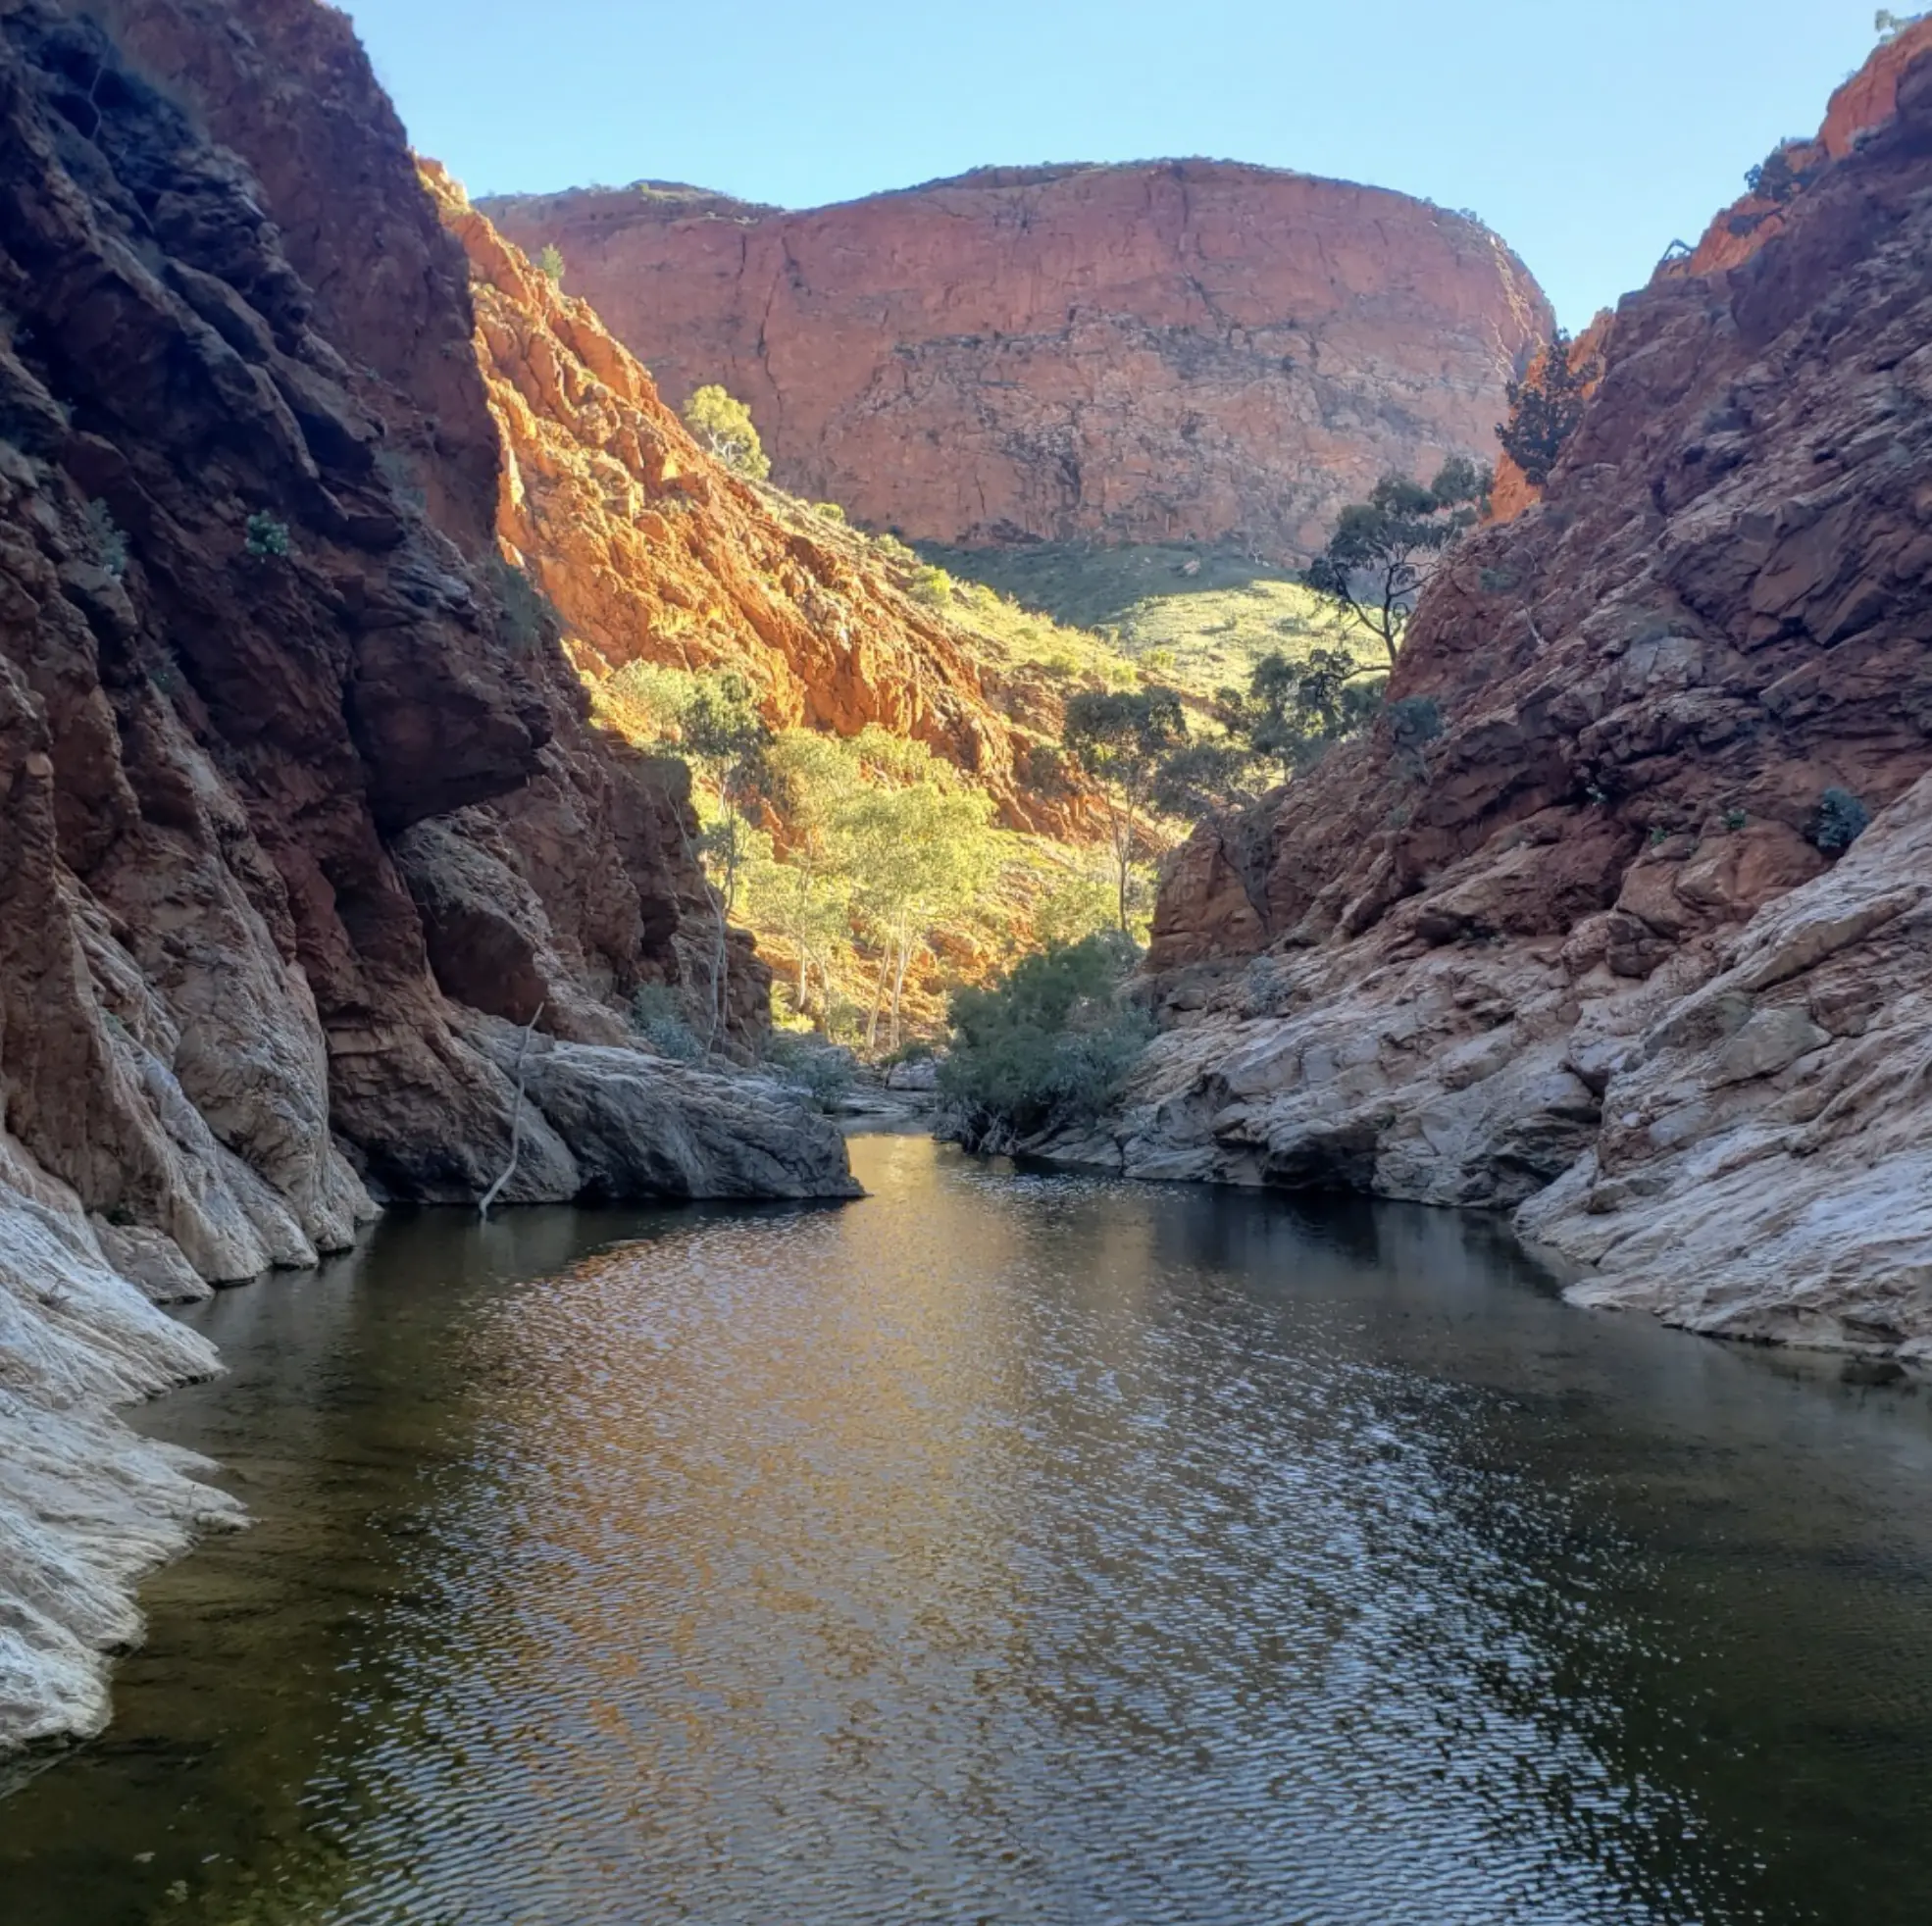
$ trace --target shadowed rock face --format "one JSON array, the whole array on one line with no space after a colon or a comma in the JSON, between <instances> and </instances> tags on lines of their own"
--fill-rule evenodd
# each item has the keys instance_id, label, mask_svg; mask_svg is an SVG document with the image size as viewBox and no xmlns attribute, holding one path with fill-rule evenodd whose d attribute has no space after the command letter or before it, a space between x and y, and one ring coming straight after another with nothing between
<instances>
[{"instance_id":1,"label":"shadowed rock face","mask_svg":"<svg viewBox=\"0 0 1932 1926\"><path fill-rule=\"evenodd\" d=\"M680 978L688 920L703 910L682 771L613 750L590 731L557 638L510 619L493 570L497 445L474 354L466 272L342 15L307 0L118 0L102 9L116 35L40 0L0 5L0 1743L99 1726L104 1653L138 1630L127 1590L141 1569L233 1510L107 1416L109 1404L215 1368L213 1356L150 1304L341 1249L373 1213L372 1193L471 1200L509 1161L517 1089L488 1029L543 1013L545 1096L562 1120L531 1127L558 1151L521 1166L509 1201L632 1194L849 1194L842 1145L829 1125L770 1095L741 1101L629 1045L621 1008L638 984ZM757 1023L761 978L740 944L738 1027ZM618 1129L662 1138L612 1152Z\"/></svg>"},{"instance_id":2,"label":"shadowed rock face","mask_svg":"<svg viewBox=\"0 0 1932 1926\"><path fill-rule=\"evenodd\" d=\"M1465 542L1419 608L1391 694L1434 709L1443 731L1420 750L1398 750L1384 725L1247 816L1202 826L1164 878L1151 960L1170 1026L1115 1129L1071 1151L1149 1175L1337 1187L1523 1211L1524 1228L1602 1273L1580 1291L1728 1334L1932 1354L1932 1226L1924 1214L1930 1012L1923 997L1926 775L1932 761L1932 53L1922 49L1879 90L1890 117L1849 139L1746 258L1699 276L1675 264L1623 303L1603 335L1603 379L1542 501ZM1838 787L1876 819L1848 856L1820 849L1821 802Z\"/></svg>"},{"instance_id":3,"label":"shadowed rock face","mask_svg":"<svg viewBox=\"0 0 1932 1926\"><path fill-rule=\"evenodd\" d=\"M1506 380L1551 330L1550 309L1522 264L1480 224L1390 192L1251 167L1192 160L1118 167L997 169L814 212L788 213L684 188L645 186L482 203L506 235L530 252L557 244L573 289L586 295L678 406L699 385L718 380L748 402L784 486L842 502L860 521L941 541L1248 539L1269 556L1304 555L1322 544L1337 509L1392 470L1428 475L1451 451L1491 457Z\"/></svg>"}]
</instances>

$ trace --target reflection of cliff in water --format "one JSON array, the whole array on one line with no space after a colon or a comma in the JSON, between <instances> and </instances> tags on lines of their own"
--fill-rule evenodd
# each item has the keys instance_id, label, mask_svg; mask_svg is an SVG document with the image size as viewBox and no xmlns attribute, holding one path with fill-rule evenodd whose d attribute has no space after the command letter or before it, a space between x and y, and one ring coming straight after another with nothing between
<instances>
[{"instance_id":1,"label":"reflection of cliff in water","mask_svg":"<svg viewBox=\"0 0 1932 1926\"><path fill-rule=\"evenodd\" d=\"M857 1145L871 1199L844 1212L397 1219L355 1264L226 1298L210 1314L237 1377L158 1411L172 1432L228 1457L264 1523L158 1583L155 1647L127 1666L116 1731L0 1809L9 1922L675 1917L825 1921L1310 1918L1409 1922L1744 1922L1917 1921L1932 1901L1932 1862L1917 1840L1932 1746L1932 1521L1920 1521L1932 1438L1919 1399L1852 1392L1652 1326L1574 1311L1479 1221L1447 1213L1009 1173L900 1138Z\"/></svg>"},{"instance_id":2,"label":"reflection of cliff in water","mask_svg":"<svg viewBox=\"0 0 1932 1926\"><path fill-rule=\"evenodd\" d=\"M486 1226L458 1211L392 1214L357 1251L302 1276L280 1275L221 1295L189 1317L221 1349L229 1375L133 1414L141 1429L217 1456L255 1521L239 1538L213 1540L143 1588L151 1637L117 1672L115 1722L104 1739L62 1756L0 1807L0 1878L10 1926L105 1926L153 1918L305 1919L347 1880L339 1841L305 1829L304 1797L333 1756L352 1756L381 1713L393 1668L437 1608L423 1569L429 1517L444 1480L459 1475L508 1361L477 1355L463 1341L474 1305L521 1281L556 1273L598 1242L649 1227L643 1214L544 1209L504 1213ZM190 1881L194 1907L178 1911L163 1899L175 1879Z\"/></svg>"}]
</instances>

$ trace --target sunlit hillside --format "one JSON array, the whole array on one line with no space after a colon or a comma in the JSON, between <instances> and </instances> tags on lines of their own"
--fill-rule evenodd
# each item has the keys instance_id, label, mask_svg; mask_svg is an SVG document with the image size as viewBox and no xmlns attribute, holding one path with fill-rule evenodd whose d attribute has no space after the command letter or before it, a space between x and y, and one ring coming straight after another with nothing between
<instances>
[{"instance_id":1,"label":"sunlit hillside","mask_svg":"<svg viewBox=\"0 0 1932 1926\"><path fill-rule=\"evenodd\" d=\"M922 556L892 535L855 528L838 504L800 500L767 483L754 431L734 398L712 388L713 420L682 421L662 404L649 375L569 289L569 263L559 255L534 264L506 242L439 169L424 176L470 260L479 361L506 454L497 526L512 581L530 583L534 622L554 616L598 723L640 749L688 761L700 819L697 849L736 925L751 929L777 980L776 1016L883 1051L939 1029L949 990L1001 970L1043 938L1076 938L1119 919L1121 885L1102 795L1064 743L1066 703L1082 693L1170 688L1186 703L1189 735L1213 738L1259 658L1346 644L1340 626L1299 587L1218 551L1047 548ZM1188 827L1148 802L1129 839L1128 923L1144 931L1159 856ZM727 945L691 941L683 972L684 1018L704 1024L704 985L726 968Z\"/></svg>"}]
</instances>

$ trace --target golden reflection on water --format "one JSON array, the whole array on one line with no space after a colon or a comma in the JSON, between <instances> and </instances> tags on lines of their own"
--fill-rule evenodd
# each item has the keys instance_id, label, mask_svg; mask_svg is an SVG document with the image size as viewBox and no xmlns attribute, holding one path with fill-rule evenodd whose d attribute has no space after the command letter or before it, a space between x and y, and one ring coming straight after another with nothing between
<instances>
[{"instance_id":1,"label":"golden reflection on water","mask_svg":"<svg viewBox=\"0 0 1932 1926\"><path fill-rule=\"evenodd\" d=\"M126 1667L115 1732L0 1806L6 1926L453 1921L1313 1922L1343 1926L1897 1921L1932 1916L1932 1859L1917 1824L1932 1786L1932 1434L1916 1397L1873 1398L1653 1328L1566 1310L1475 1223L1421 1211L1330 1207L992 1171L904 1138L857 1145L872 1199L844 1210L400 1217L349 1264L225 1297L205 1315L235 1377L156 1409L157 1427L226 1458L262 1523L157 1580L152 1647Z\"/></svg>"}]
</instances>

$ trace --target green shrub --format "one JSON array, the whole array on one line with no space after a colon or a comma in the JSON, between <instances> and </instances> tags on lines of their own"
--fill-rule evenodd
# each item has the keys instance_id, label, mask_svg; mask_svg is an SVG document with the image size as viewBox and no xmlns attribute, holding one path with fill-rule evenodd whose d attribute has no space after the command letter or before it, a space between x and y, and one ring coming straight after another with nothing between
<instances>
[{"instance_id":1,"label":"green shrub","mask_svg":"<svg viewBox=\"0 0 1932 1926\"><path fill-rule=\"evenodd\" d=\"M829 1114L835 1113L854 1081L855 1063L850 1050L818 1038L793 1032L774 1031L765 1042L764 1059L786 1087L801 1095L812 1107Z\"/></svg>"},{"instance_id":2,"label":"green shrub","mask_svg":"<svg viewBox=\"0 0 1932 1926\"><path fill-rule=\"evenodd\" d=\"M1389 704L1387 708L1391 735L1398 748L1411 752L1441 736L1445 729L1440 706L1433 697L1413 696Z\"/></svg>"},{"instance_id":3,"label":"green shrub","mask_svg":"<svg viewBox=\"0 0 1932 1926\"><path fill-rule=\"evenodd\" d=\"M1823 792L1812 821L1810 839L1816 848L1828 855L1841 854L1854 843L1869 825L1871 815L1865 804L1857 797L1842 787L1830 786Z\"/></svg>"},{"instance_id":4,"label":"green shrub","mask_svg":"<svg viewBox=\"0 0 1932 1926\"><path fill-rule=\"evenodd\" d=\"M250 557L259 560L277 560L288 558L293 553L289 526L264 511L249 516L245 526L245 550Z\"/></svg>"},{"instance_id":5,"label":"green shrub","mask_svg":"<svg viewBox=\"0 0 1932 1926\"><path fill-rule=\"evenodd\" d=\"M847 522L847 512L839 503L829 501L820 501L812 504L813 511L822 518L840 524Z\"/></svg>"},{"instance_id":6,"label":"green shrub","mask_svg":"<svg viewBox=\"0 0 1932 1926\"><path fill-rule=\"evenodd\" d=\"M997 1154L1042 1132L1091 1122L1101 1114L1151 1037L1145 1013L1120 1005L1119 993L1138 952L1114 932L1036 953L1022 960L1004 980L988 987L962 988L951 998L952 1050L940 1072L940 1091L946 1107L941 1132L977 1151Z\"/></svg>"},{"instance_id":7,"label":"green shrub","mask_svg":"<svg viewBox=\"0 0 1932 1926\"><path fill-rule=\"evenodd\" d=\"M553 242L542 247L537 257L537 266L553 284L561 287L566 270L565 260L560 250Z\"/></svg>"},{"instance_id":8,"label":"green shrub","mask_svg":"<svg viewBox=\"0 0 1932 1926\"><path fill-rule=\"evenodd\" d=\"M687 1022L683 1003L673 988L665 985L644 985L633 995L632 1025L654 1052L675 1062L689 1063L699 1061L705 1054L704 1044Z\"/></svg>"},{"instance_id":9,"label":"green shrub","mask_svg":"<svg viewBox=\"0 0 1932 1926\"><path fill-rule=\"evenodd\" d=\"M726 467L749 480L764 482L772 469L747 405L715 383L696 388L684 408L684 419L695 438Z\"/></svg>"},{"instance_id":10,"label":"green shrub","mask_svg":"<svg viewBox=\"0 0 1932 1926\"><path fill-rule=\"evenodd\" d=\"M914 600L932 608L945 608L952 602L954 584L950 576L942 569L931 565L917 570L907 590Z\"/></svg>"}]
</instances>

